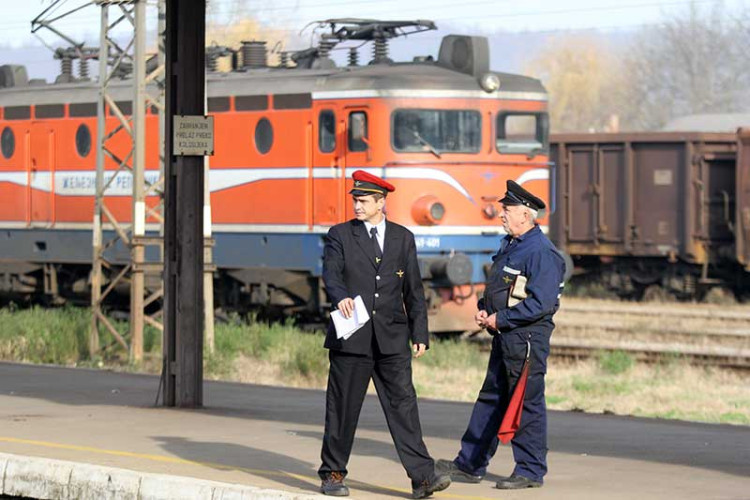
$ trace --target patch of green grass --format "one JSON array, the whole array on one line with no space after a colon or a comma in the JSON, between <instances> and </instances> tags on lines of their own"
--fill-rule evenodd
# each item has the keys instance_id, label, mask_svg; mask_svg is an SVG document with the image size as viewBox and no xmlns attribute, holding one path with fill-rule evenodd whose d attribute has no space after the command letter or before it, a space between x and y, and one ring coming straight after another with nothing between
<instances>
[{"instance_id":1,"label":"patch of green grass","mask_svg":"<svg viewBox=\"0 0 750 500\"><path fill-rule=\"evenodd\" d=\"M572 386L574 390L583 394L592 396L611 395L625 395L633 392L633 387L629 382L618 377L601 377L584 379L583 377L575 376L572 381Z\"/></svg>"},{"instance_id":2,"label":"patch of green grass","mask_svg":"<svg viewBox=\"0 0 750 500\"><path fill-rule=\"evenodd\" d=\"M546 395L545 399L547 404L559 404L564 402L568 399L567 398L559 396L551 395Z\"/></svg>"},{"instance_id":3,"label":"patch of green grass","mask_svg":"<svg viewBox=\"0 0 750 500\"><path fill-rule=\"evenodd\" d=\"M746 415L739 412L726 412L719 415L719 423L750 425L750 416Z\"/></svg>"},{"instance_id":4,"label":"patch of green grass","mask_svg":"<svg viewBox=\"0 0 750 500\"><path fill-rule=\"evenodd\" d=\"M290 342L290 356L282 365L285 373L292 374L296 374L304 378L313 379L321 379L327 376L329 366L328 355L328 351L322 348L322 335L307 334L299 332L294 334L299 337L294 341Z\"/></svg>"},{"instance_id":5,"label":"patch of green grass","mask_svg":"<svg viewBox=\"0 0 750 500\"><path fill-rule=\"evenodd\" d=\"M608 374L616 375L625 373L633 367L634 363L633 357L624 351L616 350L614 351L606 351L598 353L598 365L601 371Z\"/></svg>"},{"instance_id":6,"label":"patch of green grass","mask_svg":"<svg viewBox=\"0 0 750 500\"><path fill-rule=\"evenodd\" d=\"M35 308L14 311L8 308L0 309L0 358L14 361L71 365L87 357L88 334L91 323L90 313L85 309L68 308L57 310Z\"/></svg>"},{"instance_id":7,"label":"patch of green grass","mask_svg":"<svg viewBox=\"0 0 750 500\"><path fill-rule=\"evenodd\" d=\"M424 356L420 358L419 362L431 367L440 367L463 368L478 367L484 369L487 363L487 357L474 345L468 342L457 339L443 339L433 337L430 342L430 348Z\"/></svg>"}]
</instances>

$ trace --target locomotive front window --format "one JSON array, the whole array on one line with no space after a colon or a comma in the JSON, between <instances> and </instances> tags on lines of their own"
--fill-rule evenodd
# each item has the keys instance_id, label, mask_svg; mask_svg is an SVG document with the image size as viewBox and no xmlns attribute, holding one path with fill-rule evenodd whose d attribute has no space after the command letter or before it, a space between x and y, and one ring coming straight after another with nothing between
<instances>
[{"instance_id":1,"label":"locomotive front window","mask_svg":"<svg viewBox=\"0 0 750 500\"><path fill-rule=\"evenodd\" d=\"M398 152L421 152L430 151L437 155L444 152L467 153L478 153L481 146L481 117L479 112L470 110L401 109L393 112L391 121L392 127L392 148Z\"/></svg>"},{"instance_id":2,"label":"locomotive front window","mask_svg":"<svg viewBox=\"0 0 750 500\"><path fill-rule=\"evenodd\" d=\"M544 113L500 113L497 117L497 127L496 146L499 153L539 154L546 151L548 146L548 115Z\"/></svg>"}]
</instances>

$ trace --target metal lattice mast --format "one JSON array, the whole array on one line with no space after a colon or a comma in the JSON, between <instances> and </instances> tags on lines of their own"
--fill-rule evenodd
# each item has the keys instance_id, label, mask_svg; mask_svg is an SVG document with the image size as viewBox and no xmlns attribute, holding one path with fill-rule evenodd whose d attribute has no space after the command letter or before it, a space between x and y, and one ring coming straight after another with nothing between
<instances>
[{"instance_id":1,"label":"metal lattice mast","mask_svg":"<svg viewBox=\"0 0 750 500\"><path fill-rule=\"evenodd\" d=\"M163 65L156 68L150 75L146 75L145 24L146 0L95 0L101 9L99 92L98 107L96 195L93 239L92 302L93 315L90 345L91 353L98 351L100 327L106 328L123 347L129 350L131 360L140 361L143 357L143 332L145 322L161 329L159 321L145 314L144 309L162 296L161 279L153 280L159 288L146 298L146 273L161 274L161 263L146 261L146 245L161 245L160 237L146 237L146 220L154 219L161 225L161 198L151 209L147 208L147 196L159 195L164 181L146 183L145 164L146 110L147 99L158 109L163 110L163 98L147 96L146 85L163 73ZM105 315L103 306L108 296L117 286L129 282L131 292L130 309L130 346ZM107 198L116 179L121 176L132 178L132 214L130 224L117 220L113 210L109 208ZM114 98L112 88L115 78L132 73L132 117L128 119ZM123 49L110 33L117 26L130 23L132 35ZM130 263L113 263L108 254L119 243L129 248ZM128 135L131 148L124 156L119 156L112 146L114 137L123 133ZM115 127L108 131L105 111L107 106L116 119ZM116 19L110 23L110 8L117 13Z\"/></svg>"}]
</instances>

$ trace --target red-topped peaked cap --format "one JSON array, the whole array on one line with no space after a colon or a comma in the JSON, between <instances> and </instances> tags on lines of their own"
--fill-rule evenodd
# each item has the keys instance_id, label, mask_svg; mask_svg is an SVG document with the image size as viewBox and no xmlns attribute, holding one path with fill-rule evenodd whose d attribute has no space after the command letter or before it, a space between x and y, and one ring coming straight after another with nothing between
<instances>
[{"instance_id":1,"label":"red-topped peaked cap","mask_svg":"<svg viewBox=\"0 0 750 500\"><path fill-rule=\"evenodd\" d=\"M391 184L383 179L362 170L357 170L351 175L354 182L352 190L350 190L350 194L357 196L364 196L379 193L383 195L387 195L387 193L395 191L395 187Z\"/></svg>"}]
</instances>

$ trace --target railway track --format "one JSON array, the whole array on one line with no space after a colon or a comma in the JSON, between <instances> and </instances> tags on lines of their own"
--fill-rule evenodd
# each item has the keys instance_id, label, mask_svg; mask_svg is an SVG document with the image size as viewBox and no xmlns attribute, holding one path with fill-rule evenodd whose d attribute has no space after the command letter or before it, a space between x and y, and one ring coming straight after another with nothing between
<instances>
[{"instance_id":1,"label":"railway track","mask_svg":"<svg viewBox=\"0 0 750 500\"><path fill-rule=\"evenodd\" d=\"M641 304L622 304L614 302L579 299L566 299L555 317L556 329L551 340L551 355L555 357L578 359L590 358L602 352L613 351L627 352L637 360L647 362L683 359L693 364L745 370L750 370L750 308L671 304L667 305ZM469 338L489 348L490 337L485 334L468 334Z\"/></svg>"},{"instance_id":2,"label":"railway track","mask_svg":"<svg viewBox=\"0 0 750 500\"><path fill-rule=\"evenodd\" d=\"M677 317L687 319L703 319L723 321L750 322L750 307L745 311L734 309L724 310L718 307L708 307L697 304L693 306L661 306L630 304L617 305L607 302L603 305L596 305L589 303L593 301L576 301L571 303L566 300L559 313L599 314L616 314L629 316L650 317Z\"/></svg>"}]
</instances>

